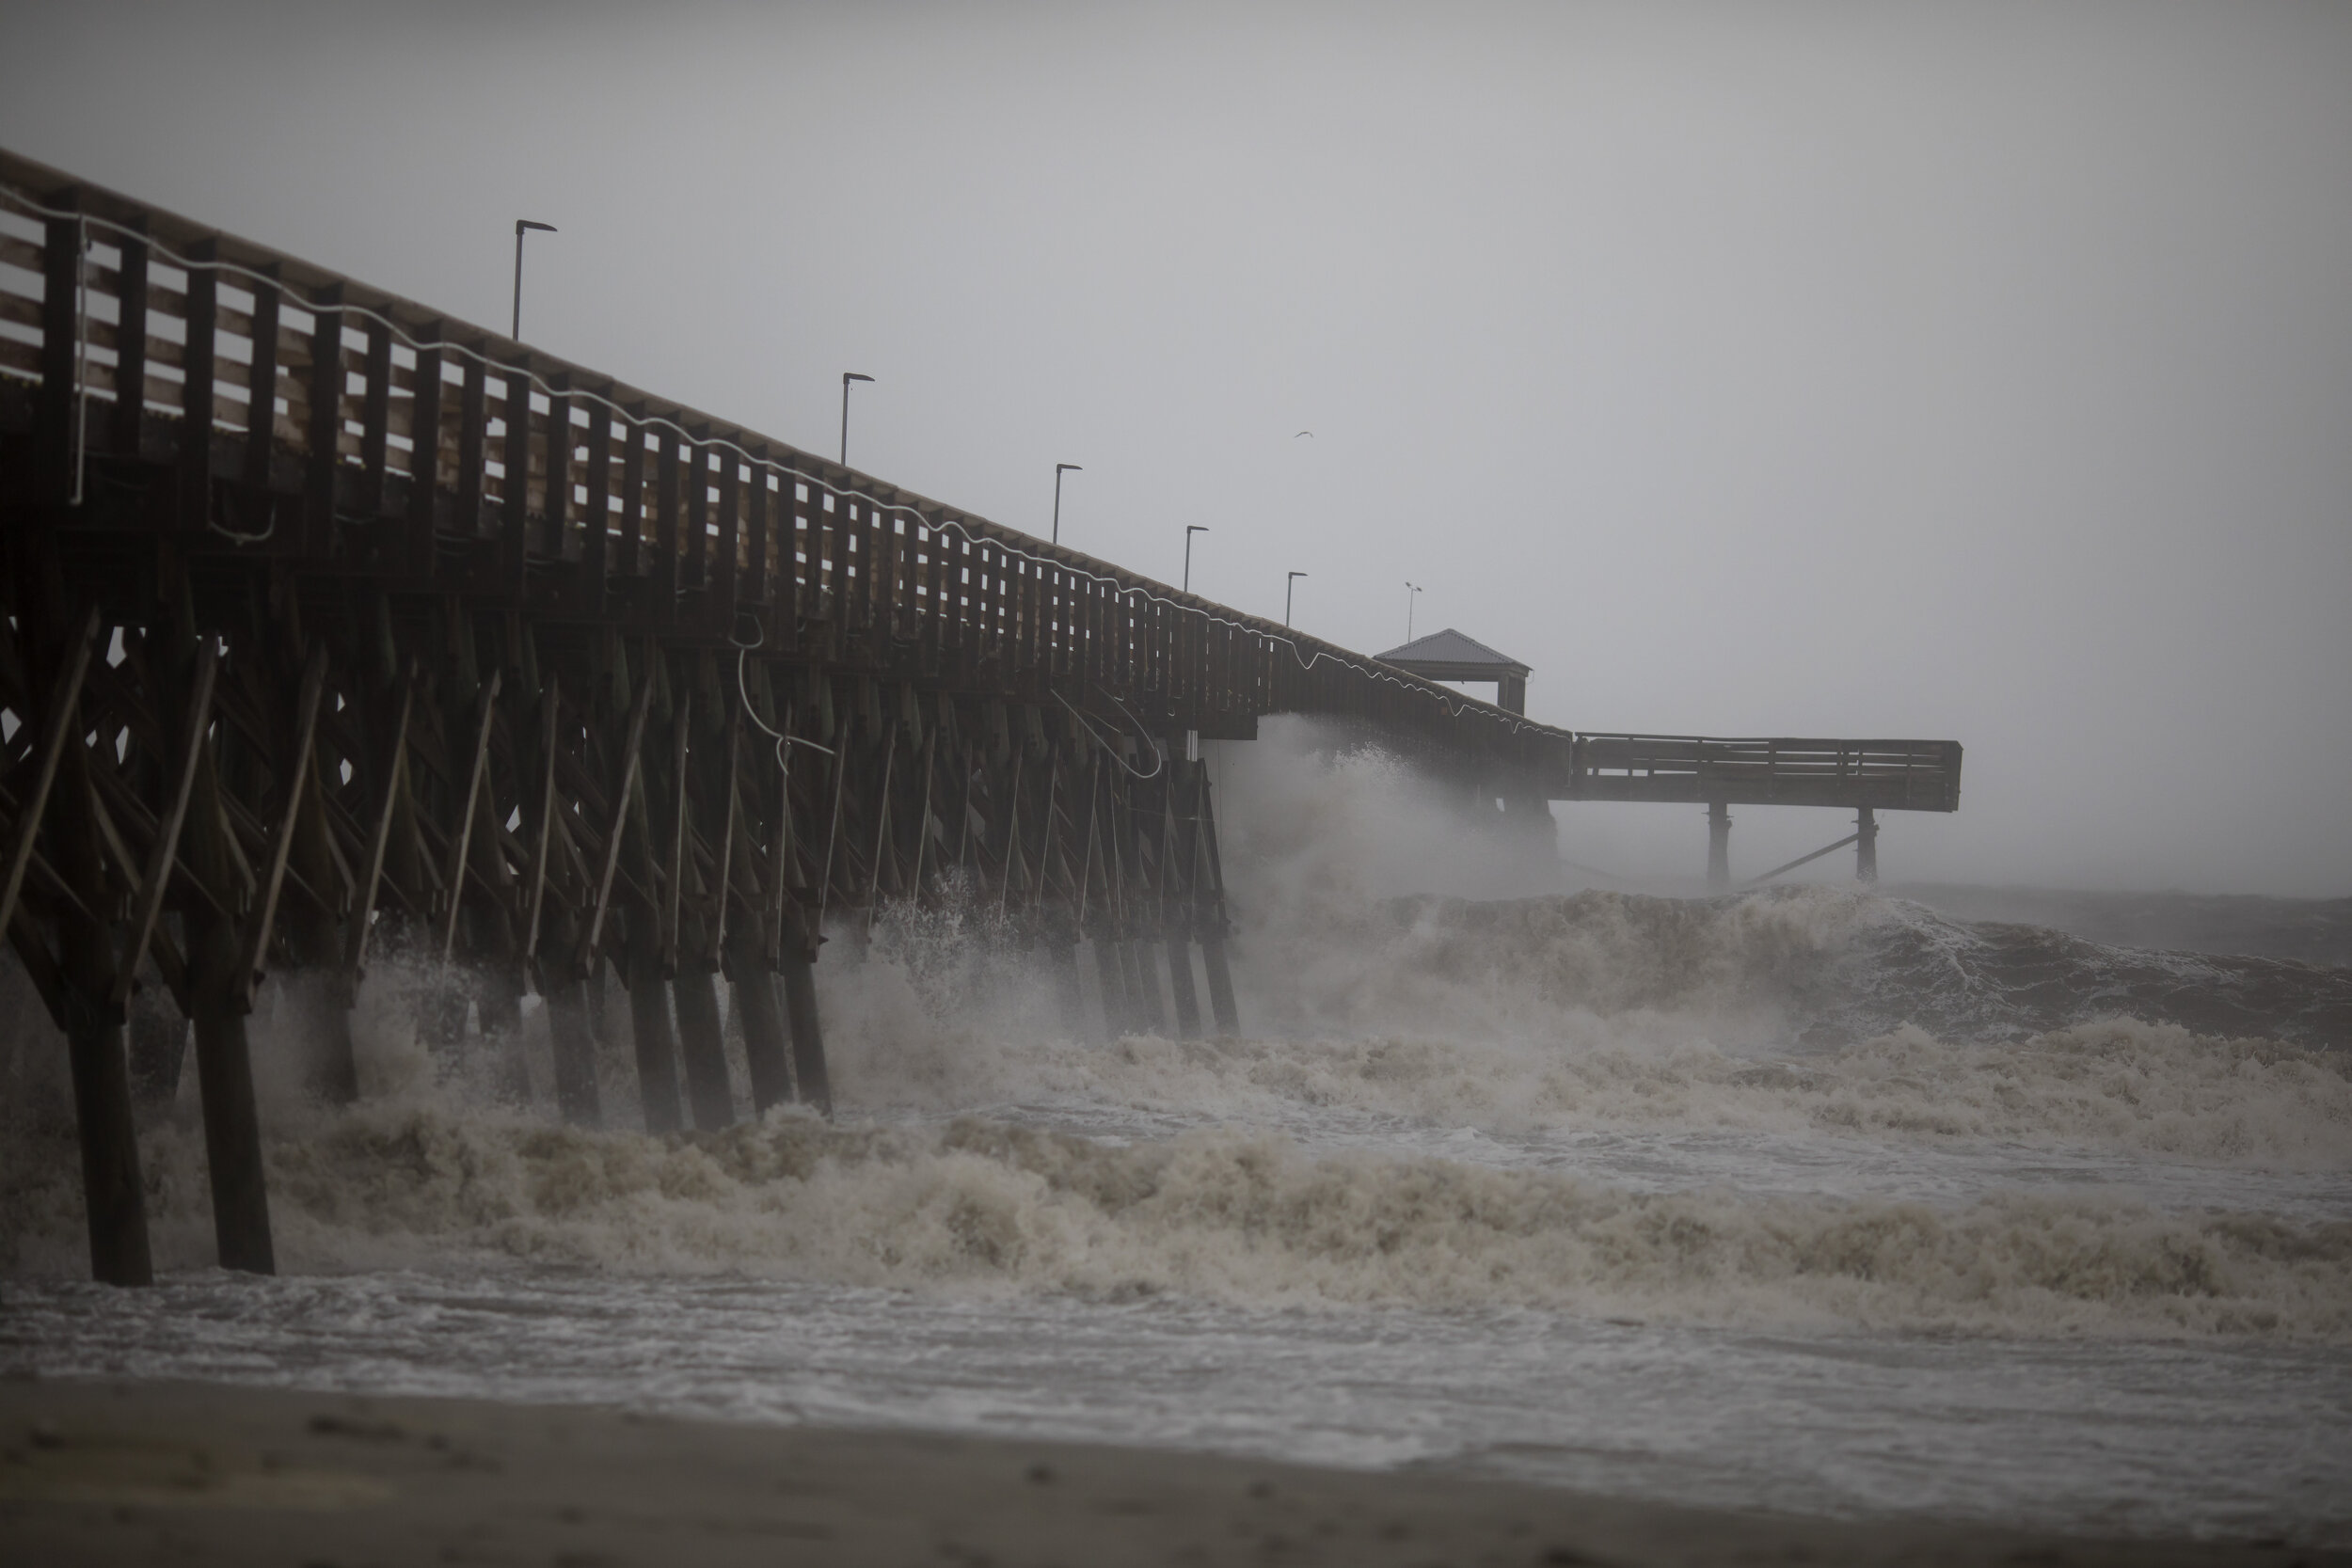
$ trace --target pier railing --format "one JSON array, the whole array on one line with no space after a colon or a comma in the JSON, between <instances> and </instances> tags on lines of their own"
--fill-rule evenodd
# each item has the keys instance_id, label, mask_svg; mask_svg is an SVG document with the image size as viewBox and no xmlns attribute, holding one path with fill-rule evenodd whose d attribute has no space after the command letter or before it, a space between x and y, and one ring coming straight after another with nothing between
<instances>
[{"instance_id":1,"label":"pier railing","mask_svg":"<svg viewBox=\"0 0 2352 1568\"><path fill-rule=\"evenodd\" d=\"M307 574L361 575L389 592L431 591L682 641L754 643L767 654L1045 701L1052 693L1109 717L1116 705L1160 732L1244 736L1269 712L1329 713L1374 722L1412 738L1558 775L1570 736L1406 673L940 502L345 277L0 152L0 425L32 426L52 464L40 483L88 529L175 531L186 548L287 560ZM164 459L180 469L175 504L163 511L122 470Z\"/></svg>"},{"instance_id":2,"label":"pier railing","mask_svg":"<svg viewBox=\"0 0 2352 1568\"><path fill-rule=\"evenodd\" d=\"M1676 736L1579 734L1575 744L1573 772L1565 793L1574 799L1842 806L1948 812L1957 809L1962 747L1953 741L1773 738L1724 738Z\"/></svg>"}]
</instances>

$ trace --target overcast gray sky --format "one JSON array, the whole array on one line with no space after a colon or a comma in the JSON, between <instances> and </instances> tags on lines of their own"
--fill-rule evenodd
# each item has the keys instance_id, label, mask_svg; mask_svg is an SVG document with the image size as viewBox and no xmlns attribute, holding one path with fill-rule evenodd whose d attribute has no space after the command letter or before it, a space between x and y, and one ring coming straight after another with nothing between
<instances>
[{"instance_id":1,"label":"overcast gray sky","mask_svg":"<svg viewBox=\"0 0 2352 1568\"><path fill-rule=\"evenodd\" d=\"M1010 525L1044 531L1056 461L1083 463L1065 489L1065 540L1171 580L1196 521L1195 588L1275 616L1294 568L1302 626L1368 652L1403 641L1406 578L1423 585L1415 629L1454 626L1533 664L1532 714L1582 729L1957 737L1969 747L1962 813L1890 821L1881 850L1890 878L2344 895L2352 879L2352 5L1616 5L1372 7L153 5L13 3L0 35L0 143L487 325L505 321L516 216L559 224L531 250L527 339L811 449L834 444L840 372L860 370L852 462ZM1565 853L1626 870L1696 867L1705 830L1687 809L1560 807ZM1831 813L1747 810L1734 842L1748 871L1845 832Z\"/></svg>"}]
</instances>

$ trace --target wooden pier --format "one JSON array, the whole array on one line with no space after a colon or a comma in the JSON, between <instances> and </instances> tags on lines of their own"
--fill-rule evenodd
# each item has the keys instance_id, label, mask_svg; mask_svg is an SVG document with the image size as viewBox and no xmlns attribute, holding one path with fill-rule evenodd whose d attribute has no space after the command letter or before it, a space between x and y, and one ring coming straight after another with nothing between
<instances>
[{"instance_id":1,"label":"wooden pier","mask_svg":"<svg viewBox=\"0 0 2352 1568\"><path fill-rule=\"evenodd\" d=\"M335 1003L312 1071L324 1096L357 1095L346 1011L380 946L394 937L472 977L428 1026L510 1022L527 988L545 997L563 1115L600 1120L587 986L612 969L627 986L647 1128L720 1126L732 1117L716 987L730 986L757 1106L831 1103L812 970L828 932L859 938L885 905L955 899L987 911L1075 984L1080 949L1090 951L1109 1029L1237 1030L1214 806L1198 739L1252 737L1263 715L1300 712L1359 727L1494 799L1787 799L1951 810L1959 748L1854 744L1586 738L948 506L360 283L0 152L0 724L1 924L70 1045L95 1275L124 1285L150 1277L133 1106L175 1091L180 1035L124 1036L133 989L151 976L192 1025L221 1262L266 1273L274 1264L245 1022L264 972L310 976Z\"/></svg>"}]
</instances>

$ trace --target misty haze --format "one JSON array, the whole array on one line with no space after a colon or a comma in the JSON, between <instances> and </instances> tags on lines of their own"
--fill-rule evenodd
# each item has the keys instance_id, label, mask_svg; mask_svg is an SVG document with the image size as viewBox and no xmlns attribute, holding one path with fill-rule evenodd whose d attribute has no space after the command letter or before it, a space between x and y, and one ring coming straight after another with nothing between
<instances>
[{"instance_id":1,"label":"misty haze","mask_svg":"<svg viewBox=\"0 0 2352 1568\"><path fill-rule=\"evenodd\" d=\"M2352 1561L2352 10L2281 4L1373 6L88 4L0 9L0 1556L12 1562L1047 1562Z\"/></svg>"}]
</instances>

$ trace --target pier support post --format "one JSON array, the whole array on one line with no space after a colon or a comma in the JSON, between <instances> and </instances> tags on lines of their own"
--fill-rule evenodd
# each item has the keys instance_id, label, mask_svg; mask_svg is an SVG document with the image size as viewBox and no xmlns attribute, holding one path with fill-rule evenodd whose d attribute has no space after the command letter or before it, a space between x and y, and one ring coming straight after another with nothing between
<instances>
[{"instance_id":1,"label":"pier support post","mask_svg":"<svg viewBox=\"0 0 2352 1568\"><path fill-rule=\"evenodd\" d=\"M790 1058L786 1022L779 1006L775 976L763 963L757 931L746 926L730 934L728 944L733 997L742 1026L755 1115L764 1114L772 1105L790 1102L792 1097Z\"/></svg>"},{"instance_id":2,"label":"pier support post","mask_svg":"<svg viewBox=\"0 0 2352 1568\"><path fill-rule=\"evenodd\" d=\"M791 1036L798 1100L830 1118L833 1109L827 1066L810 958L787 948L783 955L780 974Z\"/></svg>"},{"instance_id":3,"label":"pier support post","mask_svg":"<svg viewBox=\"0 0 2352 1568\"><path fill-rule=\"evenodd\" d=\"M1729 887L1728 841L1731 820L1725 800L1712 800L1708 805L1709 839L1708 868L1708 884L1710 892L1724 892Z\"/></svg>"},{"instance_id":4,"label":"pier support post","mask_svg":"<svg viewBox=\"0 0 2352 1568\"><path fill-rule=\"evenodd\" d=\"M711 973L681 971L675 975L670 987L675 1002L679 1045L698 1127L722 1128L733 1121L733 1100L728 1079L715 976Z\"/></svg>"},{"instance_id":5,"label":"pier support post","mask_svg":"<svg viewBox=\"0 0 2352 1568\"><path fill-rule=\"evenodd\" d=\"M596 1050L589 1009L587 983L576 975L572 965L580 936L576 920L567 911L559 910L546 923L539 944L537 970L548 1018L555 1093L560 1113L568 1123L594 1127L602 1124L600 1096L596 1069Z\"/></svg>"},{"instance_id":6,"label":"pier support post","mask_svg":"<svg viewBox=\"0 0 2352 1568\"><path fill-rule=\"evenodd\" d=\"M122 1032L76 989L66 990L70 1061L81 1156L92 1278L116 1286L143 1286L153 1282L142 1183L138 1164Z\"/></svg>"},{"instance_id":7,"label":"pier support post","mask_svg":"<svg viewBox=\"0 0 2352 1568\"><path fill-rule=\"evenodd\" d=\"M1183 930L1171 930L1164 945L1178 1037L1186 1039L1197 1038L1200 1034L1200 1013L1191 963L1188 940Z\"/></svg>"},{"instance_id":8,"label":"pier support post","mask_svg":"<svg viewBox=\"0 0 2352 1568\"><path fill-rule=\"evenodd\" d=\"M239 962L237 934L223 921L207 921L210 929L201 942L202 956L191 966L202 977L193 1025L218 1260L223 1268L267 1275L276 1273L246 1017L226 996L227 978L214 979Z\"/></svg>"},{"instance_id":9,"label":"pier support post","mask_svg":"<svg viewBox=\"0 0 2352 1568\"><path fill-rule=\"evenodd\" d=\"M92 1275L100 1282L123 1286L151 1285L152 1277L143 1185L136 1148L123 1026L119 1010L112 1006L117 961L111 932L72 911L61 911L57 919L63 1003L81 1156ZM97 893L104 885L99 826L93 808L87 752L78 733L66 734L58 768L56 828L59 872L92 909L103 909Z\"/></svg>"},{"instance_id":10,"label":"pier support post","mask_svg":"<svg viewBox=\"0 0 2352 1568\"><path fill-rule=\"evenodd\" d=\"M678 1048L672 1026L670 987L660 974L648 916L634 911L629 914L625 953L625 986L628 996L633 1051L638 1071L641 1104L646 1132L658 1134L677 1131L682 1124L677 1078ZM702 1121L701 1106L697 1105L697 1122L707 1127L722 1126L731 1119L731 1100L725 1094L723 1077L717 1106L725 1118L714 1123Z\"/></svg>"},{"instance_id":11,"label":"pier support post","mask_svg":"<svg viewBox=\"0 0 2352 1568\"><path fill-rule=\"evenodd\" d=\"M1075 944L1068 941L1057 941L1050 947L1049 961L1053 971L1062 1026L1073 1037L1083 1035L1086 1025L1083 994L1077 963Z\"/></svg>"},{"instance_id":12,"label":"pier support post","mask_svg":"<svg viewBox=\"0 0 2352 1568\"><path fill-rule=\"evenodd\" d=\"M1156 967L1151 960L1149 941L1140 938L1118 944L1123 977L1126 981L1135 1025L1138 1030L1163 1036L1167 1033L1166 1014L1161 1003Z\"/></svg>"},{"instance_id":13,"label":"pier support post","mask_svg":"<svg viewBox=\"0 0 2352 1568\"><path fill-rule=\"evenodd\" d=\"M143 1008L132 1012L128 1024L130 1078L135 1098L142 1104L153 1107L168 1106L176 1098L189 1037L188 1022L175 1011Z\"/></svg>"},{"instance_id":14,"label":"pier support post","mask_svg":"<svg viewBox=\"0 0 2352 1568\"><path fill-rule=\"evenodd\" d=\"M1875 883L1878 879L1878 866L1876 842L1878 829L1873 807L1865 805L1858 808L1856 847L1857 879L1866 883Z\"/></svg>"},{"instance_id":15,"label":"pier support post","mask_svg":"<svg viewBox=\"0 0 2352 1568\"><path fill-rule=\"evenodd\" d=\"M1130 1010L1125 992L1124 973L1116 954L1116 944L1104 936L1097 936L1092 941L1101 997L1105 1040L1115 1040L1132 1029Z\"/></svg>"},{"instance_id":16,"label":"pier support post","mask_svg":"<svg viewBox=\"0 0 2352 1568\"><path fill-rule=\"evenodd\" d=\"M544 1001L548 1013L555 1091L560 1113L567 1123L590 1127L601 1126L600 1097L596 1074L595 1043L589 1023L584 983L566 971L543 980Z\"/></svg>"},{"instance_id":17,"label":"pier support post","mask_svg":"<svg viewBox=\"0 0 2352 1568\"><path fill-rule=\"evenodd\" d=\"M1222 933L1213 929L1202 936L1200 945L1216 1026L1219 1036L1239 1035L1238 1012Z\"/></svg>"}]
</instances>

